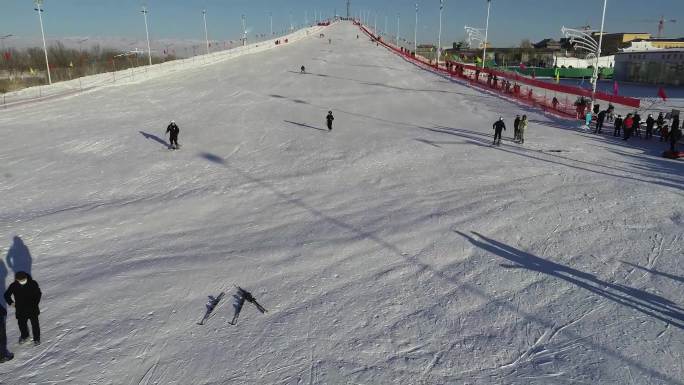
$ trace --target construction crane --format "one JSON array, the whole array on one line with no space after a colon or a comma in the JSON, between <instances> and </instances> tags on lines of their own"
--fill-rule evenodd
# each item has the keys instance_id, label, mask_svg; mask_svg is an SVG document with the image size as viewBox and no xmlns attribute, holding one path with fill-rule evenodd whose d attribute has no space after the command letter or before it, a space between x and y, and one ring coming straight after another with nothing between
<instances>
[{"instance_id":1,"label":"construction crane","mask_svg":"<svg viewBox=\"0 0 684 385\"><path fill-rule=\"evenodd\" d=\"M666 20L664 16L661 16L661 18L657 20L653 19L639 20L636 22L642 23L646 23L650 24L654 23L658 23L658 29L657 38L662 38L664 34L665 24L668 23L675 23L678 21L675 19L667 19Z\"/></svg>"}]
</instances>

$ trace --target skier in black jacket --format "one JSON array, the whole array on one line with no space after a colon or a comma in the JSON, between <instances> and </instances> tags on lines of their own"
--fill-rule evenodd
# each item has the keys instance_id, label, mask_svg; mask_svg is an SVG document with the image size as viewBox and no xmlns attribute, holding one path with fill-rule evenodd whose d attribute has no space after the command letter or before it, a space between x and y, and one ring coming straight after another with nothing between
<instances>
[{"instance_id":1,"label":"skier in black jacket","mask_svg":"<svg viewBox=\"0 0 684 385\"><path fill-rule=\"evenodd\" d=\"M518 140L520 135L519 134L519 124L521 120L520 115L516 115L516 117L514 121L514 140Z\"/></svg>"},{"instance_id":2,"label":"skier in black jacket","mask_svg":"<svg viewBox=\"0 0 684 385\"><path fill-rule=\"evenodd\" d=\"M37 282L33 280L31 276L25 272L20 271L15 274L15 280L4 293L4 298L8 305L15 307L15 313L21 333L19 343L22 344L28 341L29 333L27 324L30 319L31 322L34 345L40 345L40 329L38 316L40 315L39 304L42 294Z\"/></svg>"},{"instance_id":3,"label":"skier in black jacket","mask_svg":"<svg viewBox=\"0 0 684 385\"><path fill-rule=\"evenodd\" d=\"M498 117L500 118L493 124L493 129L495 130L494 139L493 145L500 145L502 130L505 131L506 127L502 117Z\"/></svg>"},{"instance_id":4,"label":"skier in black jacket","mask_svg":"<svg viewBox=\"0 0 684 385\"><path fill-rule=\"evenodd\" d=\"M334 118L332 111L329 111L327 117L326 115L327 126L329 131L333 130L332 129L332 125Z\"/></svg>"},{"instance_id":5,"label":"skier in black jacket","mask_svg":"<svg viewBox=\"0 0 684 385\"><path fill-rule=\"evenodd\" d=\"M169 133L170 140L170 144L169 148L172 149L177 149L179 148L178 141L178 137L180 129L179 128L176 124L174 120L171 120L171 121L167 128L166 133Z\"/></svg>"}]
</instances>

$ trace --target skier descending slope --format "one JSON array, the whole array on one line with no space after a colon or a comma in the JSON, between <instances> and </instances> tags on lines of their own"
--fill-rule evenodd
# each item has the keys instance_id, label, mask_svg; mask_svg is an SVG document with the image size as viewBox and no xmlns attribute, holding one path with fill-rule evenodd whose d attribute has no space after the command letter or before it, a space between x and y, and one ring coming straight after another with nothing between
<instances>
[{"instance_id":1,"label":"skier descending slope","mask_svg":"<svg viewBox=\"0 0 684 385\"><path fill-rule=\"evenodd\" d=\"M166 133L169 133L170 140L170 144L169 149L177 149L180 147L178 143L178 137L180 129L179 128L176 124L174 120L172 120L167 128Z\"/></svg>"},{"instance_id":2,"label":"skier descending slope","mask_svg":"<svg viewBox=\"0 0 684 385\"><path fill-rule=\"evenodd\" d=\"M493 124L493 129L495 130L494 139L493 145L500 145L501 140L502 130L505 131L506 127L502 117L498 117L500 118Z\"/></svg>"},{"instance_id":3,"label":"skier descending slope","mask_svg":"<svg viewBox=\"0 0 684 385\"><path fill-rule=\"evenodd\" d=\"M327 117L326 115L327 126L329 131L333 130L332 129L332 123L334 119L334 117L331 110L330 112L329 110Z\"/></svg>"}]
</instances>

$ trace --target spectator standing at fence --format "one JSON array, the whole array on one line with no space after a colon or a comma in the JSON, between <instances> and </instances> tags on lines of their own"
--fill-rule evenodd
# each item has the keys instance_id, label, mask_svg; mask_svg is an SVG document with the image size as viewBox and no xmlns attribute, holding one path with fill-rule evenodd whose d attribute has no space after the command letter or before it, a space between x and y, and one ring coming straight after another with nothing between
<instances>
[{"instance_id":1,"label":"spectator standing at fence","mask_svg":"<svg viewBox=\"0 0 684 385\"><path fill-rule=\"evenodd\" d=\"M631 137L631 133L633 128L633 122L632 113L628 114L624 120L623 124L623 128L624 134L623 140L627 140Z\"/></svg>"},{"instance_id":2,"label":"spectator standing at fence","mask_svg":"<svg viewBox=\"0 0 684 385\"><path fill-rule=\"evenodd\" d=\"M662 112L660 112L656 120L656 124L657 126L658 132L661 132L665 122L664 116ZM663 140L662 136L661 138L661 142Z\"/></svg>"},{"instance_id":3,"label":"spectator standing at fence","mask_svg":"<svg viewBox=\"0 0 684 385\"><path fill-rule=\"evenodd\" d=\"M655 120L652 115L653 114L649 114L646 121L646 133L645 138L649 140L652 136L653 128L655 124Z\"/></svg>"},{"instance_id":4,"label":"spectator standing at fence","mask_svg":"<svg viewBox=\"0 0 684 385\"><path fill-rule=\"evenodd\" d=\"M620 131L623 123L623 119L621 115L618 115L616 119L615 117L614 124L614 132L613 136L618 137L620 136Z\"/></svg>"},{"instance_id":5,"label":"spectator standing at fence","mask_svg":"<svg viewBox=\"0 0 684 385\"><path fill-rule=\"evenodd\" d=\"M598 104L594 104L593 109L594 116L595 115L597 115L600 111L600 105Z\"/></svg>"},{"instance_id":6,"label":"spectator standing at fence","mask_svg":"<svg viewBox=\"0 0 684 385\"><path fill-rule=\"evenodd\" d=\"M559 103L558 99L554 96L552 100L552 105L554 110L557 110L557 107Z\"/></svg>"},{"instance_id":7,"label":"spectator standing at fence","mask_svg":"<svg viewBox=\"0 0 684 385\"><path fill-rule=\"evenodd\" d=\"M589 130L591 125L592 119L592 111L589 109L588 109L585 116L585 123L587 130Z\"/></svg>"},{"instance_id":8,"label":"spectator standing at fence","mask_svg":"<svg viewBox=\"0 0 684 385\"><path fill-rule=\"evenodd\" d=\"M502 132L506 130L506 127L502 117L498 117L500 118L493 124L493 129L495 130L494 139L493 145L500 145Z\"/></svg>"},{"instance_id":9,"label":"spectator standing at fence","mask_svg":"<svg viewBox=\"0 0 684 385\"><path fill-rule=\"evenodd\" d=\"M525 132L527 128L528 124L528 120L526 115L523 115L523 116L519 123L518 132L519 142L520 144L524 144L524 140Z\"/></svg>"},{"instance_id":10,"label":"spectator standing at fence","mask_svg":"<svg viewBox=\"0 0 684 385\"><path fill-rule=\"evenodd\" d=\"M600 134L604 121L606 117L607 111L605 110L598 113L597 118L596 124L595 133Z\"/></svg>"},{"instance_id":11,"label":"spectator standing at fence","mask_svg":"<svg viewBox=\"0 0 684 385\"><path fill-rule=\"evenodd\" d=\"M516 115L516 117L514 121L514 140L518 140L519 136L519 129L520 119L521 121L520 115Z\"/></svg>"},{"instance_id":12,"label":"spectator standing at fence","mask_svg":"<svg viewBox=\"0 0 684 385\"><path fill-rule=\"evenodd\" d=\"M641 122L641 118L638 112L635 112L633 119L633 124L632 131L637 137L641 137L640 130Z\"/></svg>"}]
</instances>

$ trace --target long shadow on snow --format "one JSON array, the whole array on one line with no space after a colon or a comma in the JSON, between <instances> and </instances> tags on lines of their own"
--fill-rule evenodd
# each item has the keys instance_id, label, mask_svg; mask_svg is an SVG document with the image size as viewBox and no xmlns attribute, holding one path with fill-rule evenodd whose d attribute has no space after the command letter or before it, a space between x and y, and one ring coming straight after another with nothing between
<instances>
[{"instance_id":1,"label":"long shadow on snow","mask_svg":"<svg viewBox=\"0 0 684 385\"><path fill-rule=\"evenodd\" d=\"M653 174L615 167L578 160L548 152L526 148L522 146L502 146L495 149L517 155L554 164L572 168L597 174L640 182L644 182L679 189L684 189L684 180L673 180L671 176L666 177ZM474 144L483 145L491 145L490 139L483 139L490 137L482 133L464 129L436 126L435 128L419 127L419 128L430 131L458 136L470 141ZM561 160L582 164L592 167L602 168L641 176L645 178L653 178L657 180L652 181L641 178L617 174L606 171L602 171L582 166L565 163ZM547 159L546 159L535 154L543 154L560 160Z\"/></svg>"},{"instance_id":2,"label":"long shadow on snow","mask_svg":"<svg viewBox=\"0 0 684 385\"><path fill-rule=\"evenodd\" d=\"M300 123L287 120L284 120L284 122L294 125L307 128L315 129L316 130L327 131L329 130L325 129L309 125L304 123Z\"/></svg>"},{"instance_id":3,"label":"long shadow on snow","mask_svg":"<svg viewBox=\"0 0 684 385\"><path fill-rule=\"evenodd\" d=\"M147 139L151 139L159 143L164 145L164 146L168 147L171 145L168 143L163 139L155 135L151 134L142 131L138 131Z\"/></svg>"},{"instance_id":4,"label":"long shadow on snow","mask_svg":"<svg viewBox=\"0 0 684 385\"><path fill-rule=\"evenodd\" d=\"M507 301L496 299L476 286L461 282L446 273L418 260L415 256L409 256L402 252L399 248L379 237L373 233L364 231L354 226L327 215L298 198L294 198L280 191L274 186L263 180L252 176L247 173L229 164L221 157L204 151L199 156L218 165L222 166L269 191L286 202L308 211L317 217L354 233L363 238L371 240L403 260L408 264L416 265L420 271L426 271L456 287L453 293L460 288L464 289L478 297L490 301L495 301L508 310L519 314L528 321L550 328L556 326L553 322L542 318L538 315L526 313ZM665 374L645 366L631 357L626 356L617 351L613 350L585 339L585 344L642 372L650 378L656 378L672 384L684 385L684 383ZM584 337L568 331L569 337L573 339L580 339ZM303 308L311 305L307 300L299 305Z\"/></svg>"},{"instance_id":5,"label":"long shadow on snow","mask_svg":"<svg viewBox=\"0 0 684 385\"><path fill-rule=\"evenodd\" d=\"M6 260L7 266L12 269L15 273L22 271L32 275L32 257L28 247L25 244L19 236L13 236L13 242L7 253Z\"/></svg>"},{"instance_id":6,"label":"long shadow on snow","mask_svg":"<svg viewBox=\"0 0 684 385\"><path fill-rule=\"evenodd\" d=\"M625 264L633 267L647 272L651 274L656 275L662 276L679 282L684 283L684 277L679 276L662 272L655 270L646 268L629 262L623 261L619 261Z\"/></svg>"},{"instance_id":7,"label":"long shadow on snow","mask_svg":"<svg viewBox=\"0 0 684 385\"><path fill-rule=\"evenodd\" d=\"M600 279L592 274L580 271L564 265L541 258L484 236L476 232L470 232L477 236L480 240L458 231L455 231L474 245L484 250L513 262L513 265L500 264L505 268L522 268L541 273L560 279L614 302L631 308L644 314L684 330L684 309L666 298L624 285L611 283Z\"/></svg>"}]
</instances>

